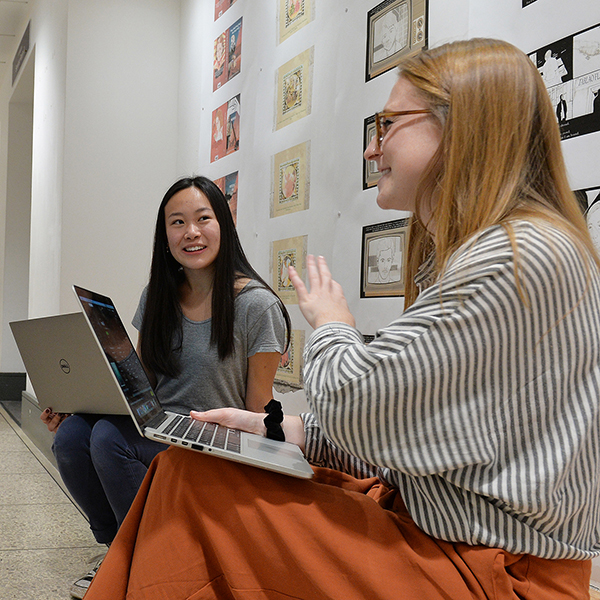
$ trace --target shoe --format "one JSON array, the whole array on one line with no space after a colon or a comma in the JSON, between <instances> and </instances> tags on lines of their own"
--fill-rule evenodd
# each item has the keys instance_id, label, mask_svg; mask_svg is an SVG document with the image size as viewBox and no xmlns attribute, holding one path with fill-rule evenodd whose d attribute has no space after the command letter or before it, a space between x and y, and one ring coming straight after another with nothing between
<instances>
[{"instance_id":1,"label":"shoe","mask_svg":"<svg viewBox=\"0 0 600 600\"><path fill-rule=\"evenodd\" d=\"M70 591L71 596L77 599L82 600L90 585L92 580L96 574L102 562L104 557L97 561L95 565L87 574L76 581L72 585Z\"/></svg>"}]
</instances>

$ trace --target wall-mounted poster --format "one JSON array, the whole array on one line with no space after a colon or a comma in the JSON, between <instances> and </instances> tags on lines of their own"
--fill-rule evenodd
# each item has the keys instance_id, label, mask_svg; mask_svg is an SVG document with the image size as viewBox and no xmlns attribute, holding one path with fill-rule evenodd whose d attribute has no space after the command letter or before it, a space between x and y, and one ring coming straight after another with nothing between
<instances>
[{"instance_id":1,"label":"wall-mounted poster","mask_svg":"<svg viewBox=\"0 0 600 600\"><path fill-rule=\"evenodd\" d=\"M378 170L376 161L365 160L363 156L363 190L373 187L376 185L381 176ZM364 119L363 140L363 155L367 148L376 134L375 114Z\"/></svg>"},{"instance_id":2,"label":"wall-mounted poster","mask_svg":"<svg viewBox=\"0 0 600 600\"><path fill-rule=\"evenodd\" d=\"M589 231L597 251L600 253L600 186L596 187L576 190L575 194L585 215Z\"/></svg>"},{"instance_id":3,"label":"wall-mounted poster","mask_svg":"<svg viewBox=\"0 0 600 600\"><path fill-rule=\"evenodd\" d=\"M238 190L238 170L223 177L214 180L214 182L221 190L225 196L232 214L234 223L237 224L237 212Z\"/></svg>"},{"instance_id":4,"label":"wall-mounted poster","mask_svg":"<svg viewBox=\"0 0 600 600\"><path fill-rule=\"evenodd\" d=\"M215 0L215 14L214 19L215 21L225 13L237 0Z\"/></svg>"},{"instance_id":5,"label":"wall-mounted poster","mask_svg":"<svg viewBox=\"0 0 600 600\"><path fill-rule=\"evenodd\" d=\"M427 40L427 7L426 0L385 0L367 13L367 37L366 78L367 82L397 65L400 59L417 51L426 46Z\"/></svg>"},{"instance_id":6,"label":"wall-mounted poster","mask_svg":"<svg viewBox=\"0 0 600 600\"><path fill-rule=\"evenodd\" d=\"M270 214L271 218L280 216L308 209L309 205L309 196L310 180L309 176L310 156L310 140L273 156L272 167L271 209Z\"/></svg>"},{"instance_id":7,"label":"wall-mounted poster","mask_svg":"<svg viewBox=\"0 0 600 600\"><path fill-rule=\"evenodd\" d=\"M212 116L211 143L211 163L238 150L239 146L240 116L240 103L241 95L239 94L213 111Z\"/></svg>"},{"instance_id":8,"label":"wall-mounted poster","mask_svg":"<svg viewBox=\"0 0 600 600\"><path fill-rule=\"evenodd\" d=\"M535 51L529 55L542 75L555 110L560 127L562 140L600 130L600 25L596 25L574 35L567 37Z\"/></svg>"},{"instance_id":9,"label":"wall-mounted poster","mask_svg":"<svg viewBox=\"0 0 600 600\"><path fill-rule=\"evenodd\" d=\"M314 13L312 5L313 0L279 0L279 11L278 15L279 31L279 43L283 42L293 34L310 22Z\"/></svg>"},{"instance_id":10,"label":"wall-mounted poster","mask_svg":"<svg viewBox=\"0 0 600 600\"><path fill-rule=\"evenodd\" d=\"M409 219L401 219L363 227L362 238L361 297L378 297L403 296L405 288L404 263L409 225Z\"/></svg>"},{"instance_id":11,"label":"wall-mounted poster","mask_svg":"<svg viewBox=\"0 0 600 600\"><path fill-rule=\"evenodd\" d=\"M276 116L275 130L277 130L310 114L311 110L312 73L314 49L312 47L281 66L277 71Z\"/></svg>"},{"instance_id":12,"label":"wall-mounted poster","mask_svg":"<svg viewBox=\"0 0 600 600\"><path fill-rule=\"evenodd\" d=\"M294 266L300 277L303 278L306 263L307 245L307 236L300 236L272 242L271 249L271 255L272 287L285 304L298 304L297 295L289 277L288 270L288 266Z\"/></svg>"},{"instance_id":13,"label":"wall-mounted poster","mask_svg":"<svg viewBox=\"0 0 600 600\"><path fill-rule=\"evenodd\" d=\"M274 384L275 389L281 393L302 389L303 385L302 374L302 363L305 334L304 330L292 330L288 348L282 356L275 375Z\"/></svg>"},{"instance_id":14,"label":"wall-mounted poster","mask_svg":"<svg viewBox=\"0 0 600 600\"><path fill-rule=\"evenodd\" d=\"M219 88L225 83L241 72L241 54L242 32L242 17L229 28L215 39L214 44L213 69L213 91Z\"/></svg>"}]
</instances>

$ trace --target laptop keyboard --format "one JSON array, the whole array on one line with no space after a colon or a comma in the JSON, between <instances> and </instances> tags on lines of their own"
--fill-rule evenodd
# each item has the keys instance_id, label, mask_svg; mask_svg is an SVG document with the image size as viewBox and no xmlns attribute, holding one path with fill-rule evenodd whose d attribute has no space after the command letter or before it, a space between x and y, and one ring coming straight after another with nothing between
<instances>
[{"instance_id":1,"label":"laptop keyboard","mask_svg":"<svg viewBox=\"0 0 600 600\"><path fill-rule=\"evenodd\" d=\"M178 416L172 420L166 428L161 433L167 435L183 439L190 442L227 450L238 453L241 451L241 431L229 429L210 422L200 422L188 416Z\"/></svg>"}]
</instances>

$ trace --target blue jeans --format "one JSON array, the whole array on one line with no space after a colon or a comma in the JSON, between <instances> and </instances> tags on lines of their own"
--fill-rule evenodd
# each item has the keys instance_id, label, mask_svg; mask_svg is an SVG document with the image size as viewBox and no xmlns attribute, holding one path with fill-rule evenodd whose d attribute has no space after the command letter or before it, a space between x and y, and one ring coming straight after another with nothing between
<instances>
[{"instance_id":1,"label":"blue jeans","mask_svg":"<svg viewBox=\"0 0 600 600\"><path fill-rule=\"evenodd\" d=\"M89 519L91 529L98 543L107 544L111 542L130 508L149 466L155 456L169 446L141 437L130 417L110 415L77 415L70 416L62 422L56 433L52 449L57 462L59 472L67 488L77 503Z\"/></svg>"}]
</instances>

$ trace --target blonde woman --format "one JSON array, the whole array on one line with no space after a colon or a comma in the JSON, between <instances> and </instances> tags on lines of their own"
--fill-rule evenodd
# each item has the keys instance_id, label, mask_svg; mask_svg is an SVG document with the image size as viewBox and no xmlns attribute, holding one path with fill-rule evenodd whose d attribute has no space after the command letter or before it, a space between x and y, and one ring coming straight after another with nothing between
<instances>
[{"instance_id":1,"label":"blonde woman","mask_svg":"<svg viewBox=\"0 0 600 600\"><path fill-rule=\"evenodd\" d=\"M377 116L378 134L364 155L379 164L378 205L415 213L407 268L412 282L405 311L365 346L339 286L332 279L324 259L308 259L308 288L290 267L303 314L315 329L305 347L305 388L313 414L284 418L285 439L297 443L316 466L313 481L297 480L176 449L159 454L86 599L186 597L201 598L404 599L506 599L567 600L588 598L591 559L600 554L600 263L566 177L554 111L539 73L527 56L506 42L474 40L442 46L406 61L382 113ZM262 415L231 409L194 413L199 420L212 420L265 435ZM173 500L170 492L182 479L192 482L199 471L203 479ZM168 534L177 539L165 547Z\"/></svg>"}]
</instances>

